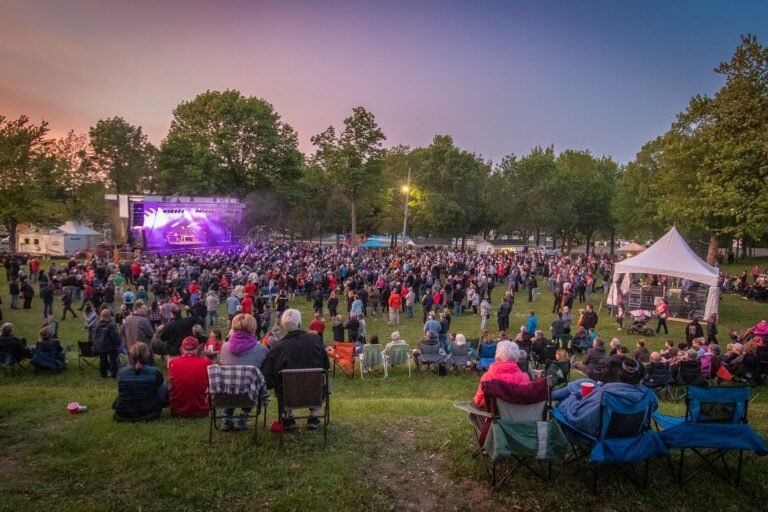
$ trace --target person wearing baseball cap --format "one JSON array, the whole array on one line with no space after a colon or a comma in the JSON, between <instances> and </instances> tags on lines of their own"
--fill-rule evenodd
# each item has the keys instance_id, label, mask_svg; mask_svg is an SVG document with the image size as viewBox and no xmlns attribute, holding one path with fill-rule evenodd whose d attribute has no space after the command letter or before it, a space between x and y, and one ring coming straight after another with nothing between
<instances>
[{"instance_id":1,"label":"person wearing baseball cap","mask_svg":"<svg viewBox=\"0 0 768 512\"><path fill-rule=\"evenodd\" d=\"M186 336L181 343L181 357L174 358L169 363L168 367L170 403L170 411L173 416L192 417L208 415L209 409L207 402L206 391L208 383L207 367L212 364L211 359L199 356L200 342L195 336Z\"/></svg>"}]
</instances>

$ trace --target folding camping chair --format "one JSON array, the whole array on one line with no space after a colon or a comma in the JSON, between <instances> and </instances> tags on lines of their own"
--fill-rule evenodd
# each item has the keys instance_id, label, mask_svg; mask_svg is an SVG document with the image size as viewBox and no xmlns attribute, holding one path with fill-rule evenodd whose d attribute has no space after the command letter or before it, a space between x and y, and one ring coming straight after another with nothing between
<instances>
[{"instance_id":1,"label":"folding camping chair","mask_svg":"<svg viewBox=\"0 0 768 512\"><path fill-rule=\"evenodd\" d=\"M320 410L323 428L324 446L327 446L327 427L330 421L330 398L328 372L321 368L313 368L309 369L291 369L279 371L282 382L282 396L279 401L279 415L281 423L285 425L287 420L307 419L311 417L319 417L316 415L294 416L293 411L297 409L309 409ZM281 428L280 444L281 448L284 443L285 428Z\"/></svg>"},{"instance_id":2,"label":"folding camping chair","mask_svg":"<svg viewBox=\"0 0 768 512\"><path fill-rule=\"evenodd\" d=\"M448 369L455 373L462 372L462 373L471 366L470 345L466 343L461 345L454 343L450 344L450 355L447 357L446 362Z\"/></svg>"},{"instance_id":3,"label":"folding camping chair","mask_svg":"<svg viewBox=\"0 0 768 512\"><path fill-rule=\"evenodd\" d=\"M744 451L752 451L760 455L768 454L764 440L747 422L748 403L751 395L751 387L709 387L689 386L686 395L686 413L684 417L675 417L654 413L653 418L659 428L665 429L660 433L661 438L670 449L680 449L680 457L677 479L681 485L697 476L701 470L708 468L729 482L739 485ZM684 478L683 473L686 449L692 451L705 463L704 467ZM738 451L738 458L735 481L733 479L733 468L729 466L726 456L732 451ZM674 473L674 469L670 461L670 470Z\"/></svg>"},{"instance_id":4,"label":"folding camping chair","mask_svg":"<svg viewBox=\"0 0 768 512\"><path fill-rule=\"evenodd\" d=\"M333 375L335 379L337 366L344 374L353 379L354 377L355 357L354 355L356 347L355 343L351 342L341 342L335 341L332 349L329 350L328 355L333 362Z\"/></svg>"},{"instance_id":5,"label":"folding camping chair","mask_svg":"<svg viewBox=\"0 0 768 512\"><path fill-rule=\"evenodd\" d=\"M545 481L551 479L551 462L563 462L568 447L568 443L558 423L553 420L547 421L547 409L549 397L549 388L546 378L522 385L513 385L497 381L482 383L488 411L477 410L472 403L458 402L453 405L467 412L477 440L477 447L472 456L480 455L489 481L493 489L497 489L520 468L526 468L534 475ZM505 474L500 476L498 470L499 465L509 465ZM537 467L537 462L545 466Z\"/></svg>"},{"instance_id":6,"label":"folding camping chair","mask_svg":"<svg viewBox=\"0 0 768 512\"><path fill-rule=\"evenodd\" d=\"M218 430L222 426L217 422L219 409L251 408L248 413L239 415L247 419L254 418L254 429L252 441L256 443L258 436L258 418L263 413L263 424L266 428L268 393L265 380L258 367L243 365L231 365L223 366L214 364L208 367L208 373L209 385L207 389L210 421L209 426L209 444L212 443L214 429Z\"/></svg>"},{"instance_id":7,"label":"folding camping chair","mask_svg":"<svg viewBox=\"0 0 768 512\"><path fill-rule=\"evenodd\" d=\"M600 414L597 433L580 431L567 420L558 408L553 408L553 417L563 425L575 456L572 461L588 453L588 461L593 467L593 494L596 494L600 467L606 465L616 466L619 470L614 475L624 473L634 484L647 489L649 461L653 457L667 455L667 449L657 433L650 428L651 413L656 403L656 398L652 390L646 389L640 400L632 400L604 390L601 397ZM636 471L634 464L645 462L642 478Z\"/></svg>"},{"instance_id":8,"label":"folding camping chair","mask_svg":"<svg viewBox=\"0 0 768 512\"><path fill-rule=\"evenodd\" d=\"M99 363L100 355L93 352L93 343L91 342L77 341L78 349L78 367L81 371L84 366L89 366L93 368L98 368L97 364Z\"/></svg>"},{"instance_id":9,"label":"folding camping chair","mask_svg":"<svg viewBox=\"0 0 768 512\"><path fill-rule=\"evenodd\" d=\"M0 370L7 374L15 374L16 369L24 369L20 362L10 354L5 352L0 352Z\"/></svg>"},{"instance_id":10,"label":"folding camping chair","mask_svg":"<svg viewBox=\"0 0 768 512\"><path fill-rule=\"evenodd\" d=\"M544 373L545 377L551 377L551 384L552 388L562 387L568 384L570 374L571 364L570 360L557 361L551 360L553 361L547 361L545 366Z\"/></svg>"},{"instance_id":11,"label":"folding camping chair","mask_svg":"<svg viewBox=\"0 0 768 512\"><path fill-rule=\"evenodd\" d=\"M439 344L428 344L420 341L419 348L419 352L418 359L414 354L418 376L422 376L424 372L430 370L433 365L438 366L445 363L446 356L442 351Z\"/></svg>"},{"instance_id":12,"label":"folding camping chair","mask_svg":"<svg viewBox=\"0 0 768 512\"><path fill-rule=\"evenodd\" d=\"M382 351L383 351L383 347L377 344L375 345L365 345L360 355L360 376L364 381L364 373L370 372L377 366L381 367L384 372L384 378L386 378L386 367L384 363Z\"/></svg>"},{"instance_id":13,"label":"folding camping chair","mask_svg":"<svg viewBox=\"0 0 768 512\"><path fill-rule=\"evenodd\" d=\"M476 367L476 371L487 371L489 367L495 360L495 355L497 343L480 343L477 353L478 361Z\"/></svg>"},{"instance_id":14,"label":"folding camping chair","mask_svg":"<svg viewBox=\"0 0 768 512\"><path fill-rule=\"evenodd\" d=\"M410 346L405 345L391 346L388 353L383 355L385 378L388 378L389 369L398 366L408 366L408 376L411 377L411 371L412 359Z\"/></svg>"}]
</instances>

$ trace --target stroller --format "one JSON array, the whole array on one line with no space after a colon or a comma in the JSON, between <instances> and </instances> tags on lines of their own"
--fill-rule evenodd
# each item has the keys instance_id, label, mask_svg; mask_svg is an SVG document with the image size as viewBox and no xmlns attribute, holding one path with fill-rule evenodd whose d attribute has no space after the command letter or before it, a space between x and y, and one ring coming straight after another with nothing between
<instances>
[{"instance_id":1,"label":"stroller","mask_svg":"<svg viewBox=\"0 0 768 512\"><path fill-rule=\"evenodd\" d=\"M635 333L646 336L652 336L654 333L653 329L647 326L646 324L652 315L651 311L639 309L630 311L633 318L633 322L626 330L627 334L633 334Z\"/></svg>"}]
</instances>

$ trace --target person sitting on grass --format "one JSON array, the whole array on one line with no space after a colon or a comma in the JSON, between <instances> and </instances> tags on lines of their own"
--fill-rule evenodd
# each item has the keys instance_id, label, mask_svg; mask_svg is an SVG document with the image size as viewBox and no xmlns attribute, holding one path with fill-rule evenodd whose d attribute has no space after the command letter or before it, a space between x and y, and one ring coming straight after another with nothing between
<instances>
[{"instance_id":1,"label":"person sitting on grass","mask_svg":"<svg viewBox=\"0 0 768 512\"><path fill-rule=\"evenodd\" d=\"M59 371L66 368L66 358L64 349L57 337L53 336L51 328L46 325L39 330L39 337L34 354L30 360L30 363L37 368L42 369L52 369Z\"/></svg>"},{"instance_id":2,"label":"person sitting on grass","mask_svg":"<svg viewBox=\"0 0 768 512\"><path fill-rule=\"evenodd\" d=\"M204 346L204 355L213 361L217 361L223 345L223 341L221 329L217 327L215 327L210 330L209 337Z\"/></svg>"},{"instance_id":3,"label":"person sitting on grass","mask_svg":"<svg viewBox=\"0 0 768 512\"><path fill-rule=\"evenodd\" d=\"M115 420L119 422L130 422L151 421L159 419L163 408L168 405L168 391L164 381L163 375L157 367L150 363L151 359L151 354L148 346L142 342L138 342L132 345L128 354L129 360L128 365L119 370L117 379L118 395L113 403L114 415Z\"/></svg>"},{"instance_id":4,"label":"person sitting on grass","mask_svg":"<svg viewBox=\"0 0 768 512\"><path fill-rule=\"evenodd\" d=\"M607 374L609 365L604 344L601 338L596 338L593 342L593 347L588 350L583 360L573 364L573 368L581 372L591 379L596 380L602 380Z\"/></svg>"},{"instance_id":5,"label":"person sitting on grass","mask_svg":"<svg viewBox=\"0 0 768 512\"><path fill-rule=\"evenodd\" d=\"M208 377L207 368L213 363L209 358L198 356L199 342L196 337L188 336L182 342L181 350L182 356L171 360L168 365L168 372L170 407L171 416L191 417L207 415L209 410L207 402L206 391L208 384Z\"/></svg>"},{"instance_id":6,"label":"person sitting on grass","mask_svg":"<svg viewBox=\"0 0 768 512\"><path fill-rule=\"evenodd\" d=\"M624 358L618 382L608 383L600 386L592 379L583 379L572 381L562 388L552 392L552 400L558 402L557 407L569 424L579 431L592 435L597 435L600 422L600 411L603 393L609 392L620 397L626 398L632 401L638 401L642 399L648 389L641 385L644 375L644 366L630 358ZM584 398L581 393L582 383L589 383L595 384L595 389ZM652 398L654 410L659 406L655 394Z\"/></svg>"},{"instance_id":7,"label":"person sitting on grass","mask_svg":"<svg viewBox=\"0 0 768 512\"><path fill-rule=\"evenodd\" d=\"M634 353L633 358L642 364L648 364L650 360L650 352L646 346L646 342L643 338L636 341L636 348Z\"/></svg>"},{"instance_id":8,"label":"person sitting on grass","mask_svg":"<svg viewBox=\"0 0 768 512\"><path fill-rule=\"evenodd\" d=\"M228 341L222 345L221 352L219 358L221 365L243 365L256 366L260 371L270 350L262 344L256 336L257 323L255 317L249 314L242 313L235 316L232 321L232 330L229 335ZM237 422L233 420L234 409L224 409L224 417L221 430L245 430L247 423L247 417L252 408L243 408Z\"/></svg>"}]
</instances>

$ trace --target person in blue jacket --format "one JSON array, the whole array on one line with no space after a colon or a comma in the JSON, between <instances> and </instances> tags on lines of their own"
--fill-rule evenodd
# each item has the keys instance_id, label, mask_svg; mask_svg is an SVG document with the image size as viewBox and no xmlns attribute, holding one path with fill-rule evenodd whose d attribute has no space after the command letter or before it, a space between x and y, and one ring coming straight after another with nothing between
<instances>
[{"instance_id":1,"label":"person in blue jacket","mask_svg":"<svg viewBox=\"0 0 768 512\"><path fill-rule=\"evenodd\" d=\"M535 311L531 310L530 315L526 323L525 330L528 333L533 336L538 328L538 320Z\"/></svg>"},{"instance_id":2,"label":"person in blue jacket","mask_svg":"<svg viewBox=\"0 0 768 512\"><path fill-rule=\"evenodd\" d=\"M552 393L552 399L558 403L557 408L571 426L580 431L593 435L597 435L599 426L602 395L607 392L636 401L641 400L647 391L646 387L641 384L644 374L644 366L632 359L625 357L619 377L619 382L610 383L600 386L594 381L590 379L582 379L570 382L567 386ZM584 398L581 393L581 383L590 382L595 384L596 388ZM657 399L653 395L653 410L657 408L658 404Z\"/></svg>"}]
</instances>

